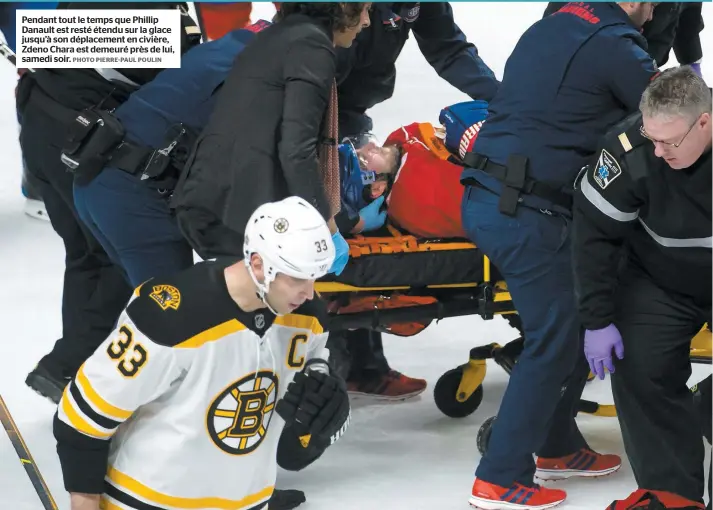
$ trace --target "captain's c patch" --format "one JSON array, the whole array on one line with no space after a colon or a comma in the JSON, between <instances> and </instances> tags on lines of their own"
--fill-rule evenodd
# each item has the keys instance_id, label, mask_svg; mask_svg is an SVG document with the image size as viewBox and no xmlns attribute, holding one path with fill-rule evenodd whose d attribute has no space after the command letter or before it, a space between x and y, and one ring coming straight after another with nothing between
<instances>
[{"instance_id":1,"label":"captain's c patch","mask_svg":"<svg viewBox=\"0 0 713 510\"><path fill-rule=\"evenodd\" d=\"M613 156L605 150L602 150L595 168L593 178L600 188L605 189L617 178L621 175L622 170L619 164Z\"/></svg>"}]
</instances>

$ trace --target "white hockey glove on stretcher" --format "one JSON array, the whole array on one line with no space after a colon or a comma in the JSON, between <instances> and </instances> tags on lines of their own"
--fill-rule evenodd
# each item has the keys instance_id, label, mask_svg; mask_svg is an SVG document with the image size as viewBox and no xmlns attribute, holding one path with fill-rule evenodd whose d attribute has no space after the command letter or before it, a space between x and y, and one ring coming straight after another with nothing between
<instances>
[{"instance_id":1,"label":"white hockey glove on stretcher","mask_svg":"<svg viewBox=\"0 0 713 510\"><path fill-rule=\"evenodd\" d=\"M311 359L306 364L303 370L296 374L293 381L289 385L285 396L277 403L276 411L286 423L278 447L277 462L285 470L296 471L303 469L320 457L325 450L342 436L348 427L351 417L349 401L345 381L339 377L322 371L322 367L330 368L325 360Z\"/></svg>"}]
</instances>

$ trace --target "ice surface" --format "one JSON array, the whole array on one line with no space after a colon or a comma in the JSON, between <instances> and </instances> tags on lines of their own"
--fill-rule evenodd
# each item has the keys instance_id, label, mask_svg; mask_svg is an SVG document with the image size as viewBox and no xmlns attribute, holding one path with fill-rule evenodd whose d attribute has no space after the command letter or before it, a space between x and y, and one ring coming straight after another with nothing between
<instances>
[{"instance_id":1,"label":"ice surface","mask_svg":"<svg viewBox=\"0 0 713 510\"><path fill-rule=\"evenodd\" d=\"M514 338L514 331L501 319L485 322L476 317L445 320L413 338L386 337L387 355L393 367L407 374L428 379L430 388L421 398L401 404L358 407L348 434L313 466L300 473L280 473L278 486L304 489L308 499L305 510L447 510L468 509L467 501L477 460L476 435L483 420L496 413L508 378L502 369L489 362L483 405L470 417L454 421L442 415L434 405L431 390L441 373L465 361L470 347L496 341L502 343ZM22 211L24 200L20 192L21 165L14 111L15 70L0 61L0 123L3 169L0 175L0 313L5 330L0 345L0 393L6 401L61 510L70 510L50 429L54 407L24 386L24 379L39 358L49 351L61 328L60 304L64 252L62 242L48 223L26 217ZM398 126L416 121L436 122L441 107L468 98L438 78L422 56L411 37L398 63L398 81L393 99L371 110L380 140ZM456 20L500 78L506 59L521 33L542 14L545 3L454 3ZM0 431L0 510L42 510L40 503L6 435ZM561 482L558 486L569 491L568 501L561 508L604 508L613 498L626 496L635 486L628 463L617 474L603 479ZM585 416L578 418L584 433L594 449L625 455L616 419ZM595 381L587 387L585 397L607 403L612 403L608 382ZM256 5L252 18L271 17L274 10L270 2ZM703 67L708 83L713 83L713 63L704 59ZM704 4L706 25L713 25L711 4ZM703 34L704 55L711 56L711 38ZM692 381L703 378L707 367L697 366Z\"/></svg>"}]
</instances>

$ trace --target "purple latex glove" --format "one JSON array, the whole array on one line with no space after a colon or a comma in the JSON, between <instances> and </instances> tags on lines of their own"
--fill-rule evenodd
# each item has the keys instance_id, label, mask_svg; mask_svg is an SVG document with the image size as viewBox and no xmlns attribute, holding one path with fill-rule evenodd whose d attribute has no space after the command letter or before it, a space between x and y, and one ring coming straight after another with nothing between
<instances>
[{"instance_id":1,"label":"purple latex glove","mask_svg":"<svg viewBox=\"0 0 713 510\"><path fill-rule=\"evenodd\" d=\"M695 63L690 64L690 66L701 78L702 76L701 66L699 62L695 62Z\"/></svg>"},{"instance_id":2,"label":"purple latex glove","mask_svg":"<svg viewBox=\"0 0 713 510\"><path fill-rule=\"evenodd\" d=\"M615 373L612 356L612 351L614 351L618 359L623 359L624 355L624 347L621 335L614 324L611 324L603 329L595 330L585 330L584 347L585 356L589 364L591 371L602 380L605 378L605 367L611 373Z\"/></svg>"}]
</instances>

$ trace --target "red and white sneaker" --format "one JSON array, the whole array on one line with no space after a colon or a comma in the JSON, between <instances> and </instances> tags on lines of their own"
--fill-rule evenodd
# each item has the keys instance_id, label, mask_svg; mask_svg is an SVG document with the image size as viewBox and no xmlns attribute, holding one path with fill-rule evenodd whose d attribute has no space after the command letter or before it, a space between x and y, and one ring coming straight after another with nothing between
<instances>
[{"instance_id":1,"label":"red and white sneaker","mask_svg":"<svg viewBox=\"0 0 713 510\"><path fill-rule=\"evenodd\" d=\"M535 477L541 480L560 480L572 477L596 477L608 475L617 471L621 466L621 459L618 455L610 454L600 454L591 450L584 448L575 453L564 457L556 458L538 458L536 464L537 468Z\"/></svg>"},{"instance_id":2,"label":"red and white sneaker","mask_svg":"<svg viewBox=\"0 0 713 510\"><path fill-rule=\"evenodd\" d=\"M423 379L419 379L406 376L395 370L390 370L390 372L376 378L362 381L347 381L347 387L350 397L359 397L385 401L398 401L412 398L422 393L427 388L427 381Z\"/></svg>"},{"instance_id":3,"label":"red and white sneaker","mask_svg":"<svg viewBox=\"0 0 713 510\"><path fill-rule=\"evenodd\" d=\"M566 492L561 490L542 487L538 485L527 487L517 483L508 488L495 485L476 478L472 490L472 495L469 502L473 507L484 510L537 510L551 508L563 502L566 498Z\"/></svg>"}]
</instances>

